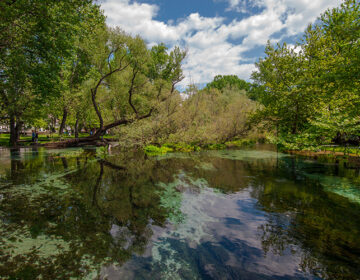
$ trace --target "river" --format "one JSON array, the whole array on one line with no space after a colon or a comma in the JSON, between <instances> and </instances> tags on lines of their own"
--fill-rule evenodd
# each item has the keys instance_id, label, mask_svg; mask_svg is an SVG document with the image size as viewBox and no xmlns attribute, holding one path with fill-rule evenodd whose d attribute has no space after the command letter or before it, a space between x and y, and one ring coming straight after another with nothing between
<instances>
[{"instance_id":1,"label":"river","mask_svg":"<svg viewBox=\"0 0 360 280\"><path fill-rule=\"evenodd\" d=\"M279 153L271 146L264 145L242 150L205 151L193 153L175 153L151 158L140 152L118 152L113 150L109 155L90 149L73 149L55 150L30 148L13 151L0 149L0 279L256 279L360 279L360 168L347 162L323 161Z\"/></svg>"}]
</instances>

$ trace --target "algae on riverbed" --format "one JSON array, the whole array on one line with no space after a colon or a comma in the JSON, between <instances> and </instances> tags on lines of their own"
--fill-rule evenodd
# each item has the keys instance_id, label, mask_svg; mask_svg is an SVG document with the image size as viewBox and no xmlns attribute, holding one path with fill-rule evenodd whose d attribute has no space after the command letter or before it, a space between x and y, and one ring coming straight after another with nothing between
<instances>
[{"instance_id":1,"label":"algae on riverbed","mask_svg":"<svg viewBox=\"0 0 360 280\"><path fill-rule=\"evenodd\" d=\"M135 275L147 279L159 277L166 279L196 279L225 277L229 278L272 279L276 278L291 279L295 277L310 278L339 279L339 271L350 277L358 274L356 268L360 261L355 251L360 247L359 240L360 225L356 219L346 219L358 215L360 210L356 192L359 182L357 178L358 170L328 162L318 162L265 150L253 150L206 151L182 154L168 154L157 158L119 153L100 159L94 153L74 154L70 157L60 156L56 153L29 151L7 159L0 180L0 243L4 249L0 254L0 274L4 279L19 278L26 274L33 278L64 279L78 278L89 279L100 277L134 279Z\"/></svg>"}]
</instances>

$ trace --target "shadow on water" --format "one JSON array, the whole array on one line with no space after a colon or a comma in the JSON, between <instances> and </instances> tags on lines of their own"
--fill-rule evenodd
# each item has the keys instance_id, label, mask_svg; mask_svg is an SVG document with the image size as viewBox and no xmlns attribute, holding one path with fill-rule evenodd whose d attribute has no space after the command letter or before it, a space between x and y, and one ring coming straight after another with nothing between
<instances>
[{"instance_id":1,"label":"shadow on water","mask_svg":"<svg viewBox=\"0 0 360 280\"><path fill-rule=\"evenodd\" d=\"M338 279L357 279L360 272L360 218L360 212L359 169L328 162L320 163L306 159L277 153L268 149L212 151L190 154L172 154L157 158L149 158L141 153L115 153L107 157L99 157L94 150L46 150L41 148L9 151L1 151L0 184L0 277L7 279L66 279L73 277L92 279Z\"/></svg>"}]
</instances>

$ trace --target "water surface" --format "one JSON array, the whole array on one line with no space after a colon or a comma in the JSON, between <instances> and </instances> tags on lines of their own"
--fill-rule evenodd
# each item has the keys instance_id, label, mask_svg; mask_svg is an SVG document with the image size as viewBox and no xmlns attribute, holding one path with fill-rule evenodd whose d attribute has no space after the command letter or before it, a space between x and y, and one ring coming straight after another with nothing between
<instances>
[{"instance_id":1,"label":"water surface","mask_svg":"<svg viewBox=\"0 0 360 280\"><path fill-rule=\"evenodd\" d=\"M66 150L25 149L18 151L0 150L0 277L6 279L242 279L360 279L360 169L347 163L321 162L278 153L268 146L245 150L205 151L187 154L170 154L155 158L139 153L123 153L114 151L107 157L93 150L70 149Z\"/></svg>"}]
</instances>

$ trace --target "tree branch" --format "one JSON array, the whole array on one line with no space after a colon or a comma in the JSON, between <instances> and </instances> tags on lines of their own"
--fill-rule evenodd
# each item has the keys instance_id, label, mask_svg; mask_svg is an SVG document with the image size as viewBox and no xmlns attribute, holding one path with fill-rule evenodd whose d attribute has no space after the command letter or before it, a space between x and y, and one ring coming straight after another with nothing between
<instances>
[{"instance_id":1,"label":"tree branch","mask_svg":"<svg viewBox=\"0 0 360 280\"><path fill-rule=\"evenodd\" d=\"M117 165L103 159L99 160L99 162L105 166L109 167L113 169L120 170L128 170L125 167Z\"/></svg>"},{"instance_id":2,"label":"tree branch","mask_svg":"<svg viewBox=\"0 0 360 280\"><path fill-rule=\"evenodd\" d=\"M153 108L151 108L149 112L146 114L139 117L138 116L134 119L122 119L114 122L103 127L103 128L100 132L99 130L99 134L101 133L105 133L106 131L110 129L118 126L132 123L136 120L140 120L145 119L151 116L153 111ZM97 133L94 135L98 135Z\"/></svg>"},{"instance_id":3,"label":"tree branch","mask_svg":"<svg viewBox=\"0 0 360 280\"><path fill-rule=\"evenodd\" d=\"M122 67L122 61L125 56L125 54L121 59L120 63L120 67L113 70L101 77L95 87L96 88L91 89L92 101L94 108L99 119L100 125L100 129L104 128L103 127L103 119L99 108L97 104L96 99L97 91L99 87L105 79L109 77L113 74L124 70L129 66L129 63Z\"/></svg>"},{"instance_id":4,"label":"tree branch","mask_svg":"<svg viewBox=\"0 0 360 280\"><path fill-rule=\"evenodd\" d=\"M128 100L129 104L133 110L137 117L138 113L138 112L135 107L132 103L132 96L134 88L134 84L136 76L138 72L138 70L133 69L133 75L131 80L131 84L128 92L129 94L129 98Z\"/></svg>"}]
</instances>

